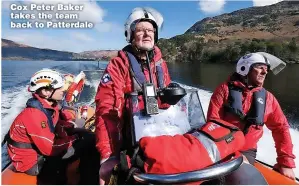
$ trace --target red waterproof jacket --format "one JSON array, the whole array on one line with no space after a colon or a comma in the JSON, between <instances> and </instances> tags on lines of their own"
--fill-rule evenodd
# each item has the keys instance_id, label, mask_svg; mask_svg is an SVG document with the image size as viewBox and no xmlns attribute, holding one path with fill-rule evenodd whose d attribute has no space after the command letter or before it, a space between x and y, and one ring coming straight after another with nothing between
<instances>
[{"instance_id":1,"label":"red waterproof jacket","mask_svg":"<svg viewBox=\"0 0 299 186\"><path fill-rule=\"evenodd\" d=\"M118 156L120 151L120 147L122 143L122 131L124 122L123 119L123 112L125 100L125 94L133 92L134 88L130 73L130 64L126 55L123 51L119 51L118 56L112 59L109 63L107 67L99 85L97 93L95 98L96 104L96 132L97 142L96 146L101 156L102 161L103 160L112 156ZM156 74L155 62L156 63L163 57L159 48L155 46L154 51L154 56L151 62L151 71ZM164 73L164 83L166 87L170 82L170 78L167 66L164 60L161 65ZM147 68L143 68L146 80L149 80L149 72ZM155 85L157 86L157 79L156 75L153 75L153 80Z\"/></svg>"},{"instance_id":2,"label":"red waterproof jacket","mask_svg":"<svg viewBox=\"0 0 299 186\"><path fill-rule=\"evenodd\" d=\"M25 108L16 118L10 128L9 134L11 139L17 142L29 143L33 143L43 155L48 156L54 156L59 154L63 151L69 148L72 144L72 142L76 140L76 136L68 136L64 130L64 126L69 126L69 123L59 119L59 109L58 105L52 106L50 105L37 95L33 93L33 97L37 98L42 104L44 108L53 109L54 112L52 117L55 128L55 132L53 134L49 129L47 117L43 112L36 108ZM37 154L36 150L32 149L23 149L17 148L11 145L8 145L8 153L16 170L20 172L24 172L28 170L32 167L37 163Z\"/></svg>"},{"instance_id":3,"label":"red waterproof jacket","mask_svg":"<svg viewBox=\"0 0 299 186\"><path fill-rule=\"evenodd\" d=\"M231 124L222 120L208 122L195 132L189 133L182 135L177 135L173 136L165 135L154 137L142 137L139 142L140 148L143 152L143 156L145 159L144 169L146 173L161 174L173 174L197 170L204 168L232 157L232 155L237 155L244 144L244 137L243 132Z\"/></svg>"},{"instance_id":4,"label":"red waterproof jacket","mask_svg":"<svg viewBox=\"0 0 299 186\"><path fill-rule=\"evenodd\" d=\"M266 105L264 117L264 123L272 132L278 157L277 156L277 161L279 165L291 168L295 168L295 161L294 163L295 156L292 151L293 147L289 130L289 125L287 120L278 102L274 96L267 90L266 97ZM212 119L222 119L233 124L243 130L244 126L240 121L240 119L232 114L225 112L224 104L226 104L228 100L229 92L228 81L227 81L216 88L211 98L208 111L207 117L208 121ZM257 148L257 143L263 134L262 126L256 128L256 126L251 126L245 136L245 144L241 150L243 151ZM261 89L261 87L257 87L252 89L248 89L241 81L236 80L232 82L236 86L244 88L242 94L242 105L243 111L246 115L250 108L252 101L253 97L253 93Z\"/></svg>"}]
</instances>

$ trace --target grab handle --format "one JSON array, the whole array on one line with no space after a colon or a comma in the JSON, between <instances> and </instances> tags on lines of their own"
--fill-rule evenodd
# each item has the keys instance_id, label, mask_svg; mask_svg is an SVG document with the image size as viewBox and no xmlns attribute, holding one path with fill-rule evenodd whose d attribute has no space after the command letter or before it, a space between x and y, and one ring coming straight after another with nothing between
<instances>
[{"instance_id":1,"label":"grab handle","mask_svg":"<svg viewBox=\"0 0 299 186\"><path fill-rule=\"evenodd\" d=\"M147 174L135 172L133 176L134 180L140 183L145 184L177 184L186 183L209 180L215 178L219 176L226 175L239 168L243 161L243 156L239 156L239 157L233 159L226 162L225 162L208 167L200 170L181 173L175 174Z\"/></svg>"}]
</instances>

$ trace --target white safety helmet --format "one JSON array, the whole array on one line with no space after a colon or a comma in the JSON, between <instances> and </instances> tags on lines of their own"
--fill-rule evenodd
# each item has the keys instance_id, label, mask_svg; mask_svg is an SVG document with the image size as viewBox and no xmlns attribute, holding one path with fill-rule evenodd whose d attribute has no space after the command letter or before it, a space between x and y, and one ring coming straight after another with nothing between
<instances>
[{"instance_id":1,"label":"white safety helmet","mask_svg":"<svg viewBox=\"0 0 299 186\"><path fill-rule=\"evenodd\" d=\"M138 7L134 9L133 9L127 20L125 24L125 33L126 39L128 43L131 43L133 38L132 37L132 33L135 29L136 24L141 21L147 21L153 24L153 26L155 29L155 44L158 40L158 34L163 24L163 16L156 10L152 8L147 8L149 7L143 8Z\"/></svg>"},{"instance_id":2,"label":"white safety helmet","mask_svg":"<svg viewBox=\"0 0 299 186\"><path fill-rule=\"evenodd\" d=\"M257 64L265 64L267 65L269 70L270 70L270 64L268 59L262 55L258 53L251 53L249 54L244 55L246 56L241 57L237 63L236 70L237 73L243 76L247 76L252 65Z\"/></svg>"},{"instance_id":3,"label":"white safety helmet","mask_svg":"<svg viewBox=\"0 0 299 186\"><path fill-rule=\"evenodd\" d=\"M60 88L64 86L64 78L59 72L49 69L43 69L37 72L31 77L30 82L28 89L30 92L34 92L40 88L45 87L56 89Z\"/></svg>"}]
</instances>

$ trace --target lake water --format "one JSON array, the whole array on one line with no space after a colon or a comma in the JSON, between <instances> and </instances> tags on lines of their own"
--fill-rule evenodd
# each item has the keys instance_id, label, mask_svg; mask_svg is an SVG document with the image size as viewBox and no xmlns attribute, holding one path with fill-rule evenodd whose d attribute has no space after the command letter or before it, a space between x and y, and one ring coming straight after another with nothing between
<instances>
[{"instance_id":1,"label":"lake water","mask_svg":"<svg viewBox=\"0 0 299 186\"><path fill-rule=\"evenodd\" d=\"M52 68L60 71L74 74L78 74L82 70L86 70L87 82L79 100L84 103L92 103L94 98L101 74L91 70L95 70L99 68L105 68L108 62L103 62L98 66L97 62L77 61L15 61L2 61L2 84L1 107L1 140L7 132L13 120L24 107L27 100L31 95L27 90L27 85L33 73L43 68ZM218 84L227 79L227 77L233 69L232 65L210 64L203 64L195 65L184 63L180 64L168 64L169 69L172 79L183 84L190 85L199 88L199 93L203 106L205 113L208 107L210 97L212 92ZM294 129L298 126L299 117L298 113L299 97L299 66L293 66L289 65L282 73L275 77L269 76L266 81L266 88L270 90L278 99L292 126L291 133L294 145L294 152L299 158L299 132ZM276 154L272 137L270 131L265 128L264 135L258 144L259 148L258 155L258 159L273 165L275 162ZM8 161L7 152L4 145L1 152L2 158L2 168ZM297 177L299 177L299 167L295 171ZM295 163L299 166L298 157Z\"/></svg>"}]
</instances>

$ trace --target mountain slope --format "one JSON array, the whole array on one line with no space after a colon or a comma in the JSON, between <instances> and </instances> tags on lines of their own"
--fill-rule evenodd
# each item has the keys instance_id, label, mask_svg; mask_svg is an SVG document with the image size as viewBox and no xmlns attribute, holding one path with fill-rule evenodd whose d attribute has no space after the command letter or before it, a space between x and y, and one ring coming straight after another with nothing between
<instances>
[{"instance_id":1,"label":"mountain slope","mask_svg":"<svg viewBox=\"0 0 299 186\"><path fill-rule=\"evenodd\" d=\"M2 60L53 60L72 60L73 57L75 53L69 52L64 52L55 50L47 49L43 49L32 47L27 45L19 44L15 42L6 39L2 39Z\"/></svg>"},{"instance_id":2,"label":"mountain slope","mask_svg":"<svg viewBox=\"0 0 299 186\"><path fill-rule=\"evenodd\" d=\"M2 39L2 60L54 60L58 61L81 60L108 60L113 57L117 55L117 51L115 50L106 50L92 51L77 53L62 51L47 49L43 49L17 43L13 41L5 39Z\"/></svg>"},{"instance_id":3,"label":"mountain slope","mask_svg":"<svg viewBox=\"0 0 299 186\"><path fill-rule=\"evenodd\" d=\"M223 61L233 61L242 55L247 52L264 51L271 53L280 57L288 62L299 62L299 51L297 45L299 41L299 1L284 1L273 5L261 7L253 7L232 12L233 13L224 14L211 18L209 17L197 22L183 34L169 39L160 39L159 44L167 60L175 62L188 61L210 62Z\"/></svg>"},{"instance_id":4,"label":"mountain slope","mask_svg":"<svg viewBox=\"0 0 299 186\"><path fill-rule=\"evenodd\" d=\"M197 22L183 34L169 39L159 39L158 44L162 51L164 58L169 62L232 62L241 56L248 52L263 51L273 54L289 63L299 63L299 1L284 1L273 5L261 7L253 7L232 12L233 13L224 14L211 18L209 17ZM88 51L79 53L65 52L54 50L37 48L19 44L8 40L2 39L2 59L29 60L108 60L117 54L117 50L110 50Z\"/></svg>"},{"instance_id":5,"label":"mountain slope","mask_svg":"<svg viewBox=\"0 0 299 186\"><path fill-rule=\"evenodd\" d=\"M260 7L253 7L236 11L228 14L224 14L213 18L207 18L194 24L191 28L186 31L186 33L195 33L200 34L200 33L212 35L217 36L220 38L230 38L233 36L236 38L252 38L252 35L248 34L251 32L255 33L254 37L257 38L263 38L263 39L275 37L293 37L299 35L299 30L296 26L299 26L299 1L293 1L289 2L285 1L280 3L268 6ZM264 34L257 34L257 32L262 33Z\"/></svg>"},{"instance_id":6,"label":"mountain slope","mask_svg":"<svg viewBox=\"0 0 299 186\"><path fill-rule=\"evenodd\" d=\"M84 56L86 58L95 59L108 60L116 56L117 56L118 51L116 50L98 50L94 51L87 51L79 53L80 56Z\"/></svg>"}]
</instances>

